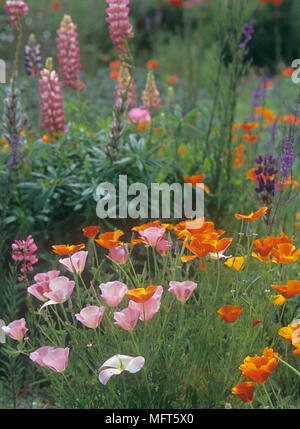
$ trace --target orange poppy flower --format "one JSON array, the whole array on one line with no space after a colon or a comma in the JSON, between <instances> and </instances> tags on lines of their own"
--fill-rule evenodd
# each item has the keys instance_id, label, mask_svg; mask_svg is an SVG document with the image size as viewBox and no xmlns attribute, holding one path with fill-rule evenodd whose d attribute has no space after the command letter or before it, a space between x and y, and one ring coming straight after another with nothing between
<instances>
[{"instance_id":1,"label":"orange poppy flower","mask_svg":"<svg viewBox=\"0 0 300 429\"><path fill-rule=\"evenodd\" d=\"M147 68L153 70L158 68L159 67L159 63L156 59L152 59L148 61L147 64Z\"/></svg>"},{"instance_id":2,"label":"orange poppy flower","mask_svg":"<svg viewBox=\"0 0 300 429\"><path fill-rule=\"evenodd\" d=\"M294 71L295 70L291 67L286 67L288 68L285 68L282 72L283 75L287 77L291 77Z\"/></svg>"},{"instance_id":3,"label":"orange poppy flower","mask_svg":"<svg viewBox=\"0 0 300 429\"><path fill-rule=\"evenodd\" d=\"M112 61L109 63L109 67L112 69L118 69L116 70L120 69L121 65L121 62L119 61Z\"/></svg>"},{"instance_id":4,"label":"orange poppy flower","mask_svg":"<svg viewBox=\"0 0 300 429\"><path fill-rule=\"evenodd\" d=\"M258 169L254 167L255 168L253 168L249 170L248 171L246 175L247 178L255 182L256 183L258 183L257 177L260 176L255 173L255 171Z\"/></svg>"},{"instance_id":5,"label":"orange poppy flower","mask_svg":"<svg viewBox=\"0 0 300 429\"><path fill-rule=\"evenodd\" d=\"M278 365L278 361L276 357L278 354L273 352L273 349L266 347L263 352L263 356L258 356L256 353L253 357L249 356L246 357L243 364L238 367L242 372L242 376L249 378L254 382L263 383L267 380L271 373L276 367Z\"/></svg>"},{"instance_id":6,"label":"orange poppy flower","mask_svg":"<svg viewBox=\"0 0 300 429\"><path fill-rule=\"evenodd\" d=\"M258 126L258 123L256 122L251 122L253 123L244 124L246 123L238 124L238 125L243 131L248 132L252 131L254 129Z\"/></svg>"},{"instance_id":7,"label":"orange poppy flower","mask_svg":"<svg viewBox=\"0 0 300 429\"><path fill-rule=\"evenodd\" d=\"M133 289L128 291L125 295L131 300L137 303L143 303L149 300L155 293L158 287L159 286L148 286L146 289L142 288Z\"/></svg>"},{"instance_id":8,"label":"orange poppy flower","mask_svg":"<svg viewBox=\"0 0 300 429\"><path fill-rule=\"evenodd\" d=\"M60 1L54 1L53 3L52 1L51 7L53 11L59 11L61 9L62 5Z\"/></svg>"},{"instance_id":9,"label":"orange poppy flower","mask_svg":"<svg viewBox=\"0 0 300 429\"><path fill-rule=\"evenodd\" d=\"M271 295L270 298L275 306L281 306L285 303L286 299L281 295Z\"/></svg>"},{"instance_id":10,"label":"orange poppy flower","mask_svg":"<svg viewBox=\"0 0 300 429\"><path fill-rule=\"evenodd\" d=\"M252 328L255 328L258 324L262 322L262 320L260 319L256 319L252 324Z\"/></svg>"},{"instance_id":11,"label":"orange poppy flower","mask_svg":"<svg viewBox=\"0 0 300 429\"><path fill-rule=\"evenodd\" d=\"M120 76L120 72L117 70L112 70L109 75L109 77L113 80L118 80Z\"/></svg>"},{"instance_id":12,"label":"orange poppy flower","mask_svg":"<svg viewBox=\"0 0 300 429\"><path fill-rule=\"evenodd\" d=\"M253 397L253 390L254 382L241 382L232 388L232 393L236 394L244 403L248 403L252 401Z\"/></svg>"},{"instance_id":13,"label":"orange poppy flower","mask_svg":"<svg viewBox=\"0 0 300 429\"><path fill-rule=\"evenodd\" d=\"M271 80L267 80L263 85L263 87L266 91L270 91L273 87L273 82Z\"/></svg>"},{"instance_id":14,"label":"orange poppy flower","mask_svg":"<svg viewBox=\"0 0 300 429\"><path fill-rule=\"evenodd\" d=\"M257 252L263 257L267 257L271 252L273 248L274 244L274 242L272 238L271 237L267 237L267 238L258 239L253 242L253 246L256 252Z\"/></svg>"},{"instance_id":15,"label":"orange poppy flower","mask_svg":"<svg viewBox=\"0 0 300 429\"><path fill-rule=\"evenodd\" d=\"M294 114L290 114L285 116L284 117L284 122L287 124L291 124L295 123L295 121L296 119Z\"/></svg>"},{"instance_id":16,"label":"orange poppy flower","mask_svg":"<svg viewBox=\"0 0 300 429\"><path fill-rule=\"evenodd\" d=\"M252 213L249 215L247 215L235 214L236 219L243 219L249 221L255 220L260 218L264 215L265 215L268 209L268 207L261 207L258 211L254 212L250 212Z\"/></svg>"},{"instance_id":17,"label":"orange poppy flower","mask_svg":"<svg viewBox=\"0 0 300 429\"><path fill-rule=\"evenodd\" d=\"M97 236L98 232L99 234L100 226L88 226L82 229L84 236L88 237L89 238L93 239Z\"/></svg>"},{"instance_id":18,"label":"orange poppy flower","mask_svg":"<svg viewBox=\"0 0 300 429\"><path fill-rule=\"evenodd\" d=\"M99 245L107 249L111 249L117 247L115 246L123 245L123 243L119 241L119 239L123 234L124 236L124 232L120 230L117 230L117 231L100 234L97 240L95 240Z\"/></svg>"},{"instance_id":19,"label":"orange poppy flower","mask_svg":"<svg viewBox=\"0 0 300 429\"><path fill-rule=\"evenodd\" d=\"M281 286L272 285L270 286L274 289L280 294L286 298L290 298L294 296L300 292L300 282L295 280L291 280L287 282L287 285L279 285Z\"/></svg>"},{"instance_id":20,"label":"orange poppy flower","mask_svg":"<svg viewBox=\"0 0 300 429\"><path fill-rule=\"evenodd\" d=\"M131 230L136 232L143 231L151 227L154 227L168 229L172 229L173 227L173 225L169 224L160 224L160 220L155 221L151 222L142 225L133 227Z\"/></svg>"},{"instance_id":21,"label":"orange poppy flower","mask_svg":"<svg viewBox=\"0 0 300 429\"><path fill-rule=\"evenodd\" d=\"M176 75L172 75L170 76L169 76L167 80L168 84L172 85L176 84L179 80L179 77Z\"/></svg>"},{"instance_id":22,"label":"orange poppy flower","mask_svg":"<svg viewBox=\"0 0 300 429\"><path fill-rule=\"evenodd\" d=\"M242 256L240 257L233 257L228 259L224 264L230 268L232 268L236 271L241 271L244 267L245 258L248 256Z\"/></svg>"},{"instance_id":23,"label":"orange poppy flower","mask_svg":"<svg viewBox=\"0 0 300 429\"><path fill-rule=\"evenodd\" d=\"M298 319L296 319L290 324L286 327L283 327L279 329L278 334L288 341L292 341L293 335L294 332L299 330L300 328L300 320Z\"/></svg>"},{"instance_id":24,"label":"orange poppy flower","mask_svg":"<svg viewBox=\"0 0 300 429\"><path fill-rule=\"evenodd\" d=\"M245 134L243 135L242 136L243 140L247 141L247 142L251 143L255 142L258 138L258 136L257 135L253 135Z\"/></svg>"},{"instance_id":25,"label":"orange poppy flower","mask_svg":"<svg viewBox=\"0 0 300 429\"><path fill-rule=\"evenodd\" d=\"M298 260L298 259L300 255L300 249L296 250L295 251L296 247L291 243L280 243L276 246L279 249L273 248L272 253L276 262L283 263L290 263Z\"/></svg>"},{"instance_id":26,"label":"orange poppy flower","mask_svg":"<svg viewBox=\"0 0 300 429\"><path fill-rule=\"evenodd\" d=\"M204 187L204 189L206 193L210 193L210 191L209 187L202 183L205 177L205 174L200 174L202 175L195 175L188 177L190 176L185 175L183 176L186 183L192 184L192 186Z\"/></svg>"},{"instance_id":27,"label":"orange poppy flower","mask_svg":"<svg viewBox=\"0 0 300 429\"><path fill-rule=\"evenodd\" d=\"M78 245L53 245L52 248L54 253L61 255L72 255L77 252L85 248L85 244L80 244Z\"/></svg>"},{"instance_id":28,"label":"orange poppy flower","mask_svg":"<svg viewBox=\"0 0 300 429\"><path fill-rule=\"evenodd\" d=\"M191 236L191 240L190 244L184 241L184 246L194 254L190 256L184 256L181 258L182 262L188 262L199 257L202 258L202 263L200 267L201 271L205 269L205 260L206 256L210 253L217 253L216 247L218 242L217 239L217 234L196 234Z\"/></svg>"},{"instance_id":29,"label":"orange poppy flower","mask_svg":"<svg viewBox=\"0 0 300 429\"><path fill-rule=\"evenodd\" d=\"M231 305L225 305L217 311L217 312L222 319L229 323L232 323L238 319L241 314L243 310L243 307L239 306Z\"/></svg>"}]
</instances>

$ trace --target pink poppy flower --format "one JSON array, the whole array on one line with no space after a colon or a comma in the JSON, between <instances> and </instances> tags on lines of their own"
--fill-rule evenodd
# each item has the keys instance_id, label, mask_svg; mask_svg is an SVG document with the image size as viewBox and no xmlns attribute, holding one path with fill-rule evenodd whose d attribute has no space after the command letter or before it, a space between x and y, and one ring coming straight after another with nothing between
<instances>
[{"instance_id":1,"label":"pink poppy flower","mask_svg":"<svg viewBox=\"0 0 300 429\"><path fill-rule=\"evenodd\" d=\"M118 246L114 247L109 250L109 257L115 262L119 264L125 264L128 260L129 255L128 254L128 245L126 244L123 245L125 246Z\"/></svg>"},{"instance_id":2,"label":"pink poppy flower","mask_svg":"<svg viewBox=\"0 0 300 429\"><path fill-rule=\"evenodd\" d=\"M78 320L86 326L93 329L97 328L99 324L100 324L104 314L105 308L104 306L100 307L96 306L88 306L83 309L77 314L75 314L76 319Z\"/></svg>"},{"instance_id":3,"label":"pink poppy flower","mask_svg":"<svg viewBox=\"0 0 300 429\"><path fill-rule=\"evenodd\" d=\"M191 296L192 292L196 289L197 285L197 284L191 281L187 281L181 282L171 281L170 283L169 281L170 288L167 290L172 293L176 296L178 300L182 302L186 302L189 297Z\"/></svg>"},{"instance_id":4,"label":"pink poppy flower","mask_svg":"<svg viewBox=\"0 0 300 429\"><path fill-rule=\"evenodd\" d=\"M102 384L106 385L111 376L121 374L124 370L134 374L143 368L145 361L144 357L140 356L136 357L133 357L125 355L115 355L109 359L103 364L99 370L99 380Z\"/></svg>"},{"instance_id":5,"label":"pink poppy flower","mask_svg":"<svg viewBox=\"0 0 300 429\"><path fill-rule=\"evenodd\" d=\"M146 109L142 107L137 107L139 108L134 108L129 111L128 114L129 118L135 123L137 123L143 120L147 121L149 124L151 121L151 117L150 112Z\"/></svg>"},{"instance_id":6,"label":"pink poppy flower","mask_svg":"<svg viewBox=\"0 0 300 429\"><path fill-rule=\"evenodd\" d=\"M61 259L59 261L66 269L72 273L73 273L73 266L76 272L77 273L82 273L85 267L87 257L88 253L87 251L80 251L67 258Z\"/></svg>"},{"instance_id":7,"label":"pink poppy flower","mask_svg":"<svg viewBox=\"0 0 300 429\"><path fill-rule=\"evenodd\" d=\"M21 319L17 320L16 320L12 322L6 326L3 326L2 329L8 336L16 340L21 341L28 330L26 327L26 322L24 318Z\"/></svg>"},{"instance_id":8,"label":"pink poppy flower","mask_svg":"<svg viewBox=\"0 0 300 429\"><path fill-rule=\"evenodd\" d=\"M69 348L58 348L45 346L38 349L34 352L30 353L29 358L36 363L43 367L45 367L57 372L62 372L66 369L68 362L69 352Z\"/></svg>"},{"instance_id":9,"label":"pink poppy flower","mask_svg":"<svg viewBox=\"0 0 300 429\"><path fill-rule=\"evenodd\" d=\"M61 276L50 281L49 286L49 292L44 293L44 296L50 300L43 305L39 311L40 311L46 306L54 304L63 303L68 300L72 293L75 285L75 281L70 281L67 277Z\"/></svg>"},{"instance_id":10,"label":"pink poppy flower","mask_svg":"<svg viewBox=\"0 0 300 429\"><path fill-rule=\"evenodd\" d=\"M161 302L161 298L163 291L163 287L159 285L156 291L152 297L144 303L137 303L131 300L130 300L128 308L136 310L140 312L140 314L139 319L143 321L144 321L144 315L145 317L145 321L147 321L153 318L155 314L159 311Z\"/></svg>"},{"instance_id":11,"label":"pink poppy flower","mask_svg":"<svg viewBox=\"0 0 300 429\"><path fill-rule=\"evenodd\" d=\"M34 296L38 299L42 301L47 301L47 299L44 295L44 293L49 292L49 285L50 281L59 276L60 272L58 271L52 270L54 271L50 271L47 273L43 273L37 274L34 278L37 283L36 283L32 285L27 289L28 293L29 293Z\"/></svg>"},{"instance_id":12,"label":"pink poppy flower","mask_svg":"<svg viewBox=\"0 0 300 429\"><path fill-rule=\"evenodd\" d=\"M123 299L128 290L127 286L125 284L118 281L115 281L106 283L101 283L99 287L102 293L101 297L106 303L109 307L114 307L118 306Z\"/></svg>"},{"instance_id":13,"label":"pink poppy flower","mask_svg":"<svg viewBox=\"0 0 300 429\"><path fill-rule=\"evenodd\" d=\"M137 310L129 307L119 312L115 312L114 315L114 319L117 321L113 323L119 326L128 331L132 331L136 325L140 316L140 310Z\"/></svg>"},{"instance_id":14,"label":"pink poppy flower","mask_svg":"<svg viewBox=\"0 0 300 429\"><path fill-rule=\"evenodd\" d=\"M171 251L173 246L173 242L172 241L168 242L167 240L161 240L157 243L156 248L156 249L162 256L166 256L169 250L170 251Z\"/></svg>"},{"instance_id":15,"label":"pink poppy flower","mask_svg":"<svg viewBox=\"0 0 300 429\"><path fill-rule=\"evenodd\" d=\"M139 231L140 236L144 239L145 244L150 245L148 246L156 247L161 240L164 239L165 235L165 229L163 228L151 227L149 228L148 228L143 231Z\"/></svg>"}]
</instances>

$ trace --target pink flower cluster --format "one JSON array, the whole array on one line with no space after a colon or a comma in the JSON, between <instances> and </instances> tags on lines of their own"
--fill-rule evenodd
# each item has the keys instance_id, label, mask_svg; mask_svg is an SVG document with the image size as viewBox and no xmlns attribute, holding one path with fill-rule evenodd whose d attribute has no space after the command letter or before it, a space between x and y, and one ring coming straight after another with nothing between
<instances>
[{"instance_id":1,"label":"pink flower cluster","mask_svg":"<svg viewBox=\"0 0 300 429\"><path fill-rule=\"evenodd\" d=\"M13 25L16 26L16 24L19 18L24 17L27 15L28 11L28 5L22 0L7 0L4 6L6 10L9 15L8 21Z\"/></svg>"},{"instance_id":2,"label":"pink flower cluster","mask_svg":"<svg viewBox=\"0 0 300 429\"><path fill-rule=\"evenodd\" d=\"M16 240L12 245L13 253L12 258L16 261L22 262L21 270L20 270L23 274L27 271L33 271L33 264L35 264L39 261L35 254L37 247L31 235L29 235L26 240L27 241L21 240ZM19 281L21 281L25 278L23 276L19 276Z\"/></svg>"},{"instance_id":3,"label":"pink flower cluster","mask_svg":"<svg viewBox=\"0 0 300 429\"><path fill-rule=\"evenodd\" d=\"M126 52L127 48L127 38L131 38L135 36L132 31L132 26L129 22L129 18L128 15L131 8L127 7L129 0L106 0L109 6L106 10L108 16L105 21L109 24L109 30L111 38L112 39L117 50L121 52Z\"/></svg>"},{"instance_id":4,"label":"pink flower cluster","mask_svg":"<svg viewBox=\"0 0 300 429\"><path fill-rule=\"evenodd\" d=\"M81 69L79 50L77 36L78 38L78 33L76 32L77 26L73 22L70 16L65 15L61 23L60 29L57 30L58 38L56 38L57 46L59 53L57 56L61 67L60 73L63 78L63 84L77 90L82 91L86 89L86 86L79 78L80 67Z\"/></svg>"},{"instance_id":5,"label":"pink flower cluster","mask_svg":"<svg viewBox=\"0 0 300 429\"><path fill-rule=\"evenodd\" d=\"M65 125L65 118L63 102L64 98L62 94L61 85L63 84L59 80L58 73L54 70L52 70L52 60L50 57L46 62L46 67L41 71L40 88L40 93L41 115L44 120L43 126L48 132L50 134L62 132L66 132L67 128Z\"/></svg>"}]
</instances>

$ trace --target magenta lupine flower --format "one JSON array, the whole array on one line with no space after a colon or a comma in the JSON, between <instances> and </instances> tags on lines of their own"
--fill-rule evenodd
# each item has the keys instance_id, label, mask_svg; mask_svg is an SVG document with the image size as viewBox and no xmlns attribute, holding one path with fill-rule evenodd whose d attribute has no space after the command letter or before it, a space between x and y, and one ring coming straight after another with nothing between
<instances>
[{"instance_id":1,"label":"magenta lupine flower","mask_svg":"<svg viewBox=\"0 0 300 429\"><path fill-rule=\"evenodd\" d=\"M73 22L69 15L65 15L61 23L60 29L57 30L58 38L56 38L57 46L59 53L57 56L61 67L60 73L63 79L63 84L77 90L82 91L86 89L86 85L79 79L79 73L81 68L80 61L79 49L78 45L79 43L77 39L78 35L76 31L77 27Z\"/></svg>"},{"instance_id":2,"label":"magenta lupine flower","mask_svg":"<svg viewBox=\"0 0 300 429\"><path fill-rule=\"evenodd\" d=\"M50 134L62 132L66 132L67 128L65 125L65 116L63 102L64 98L62 94L61 84L57 72L53 69L52 62L52 58L48 58L45 67L41 72L40 87L40 92L41 116L44 120L43 126L48 132Z\"/></svg>"},{"instance_id":3,"label":"magenta lupine flower","mask_svg":"<svg viewBox=\"0 0 300 429\"><path fill-rule=\"evenodd\" d=\"M12 258L16 261L22 262L21 268L20 270L22 274L28 271L33 271L33 264L35 264L39 261L35 254L37 247L31 235L29 235L26 240L27 241L21 240L17 240L12 244L12 248L14 252ZM19 281L22 281L24 278L23 274L19 277Z\"/></svg>"},{"instance_id":4,"label":"magenta lupine flower","mask_svg":"<svg viewBox=\"0 0 300 429\"><path fill-rule=\"evenodd\" d=\"M136 85L131 77L127 67L122 65L120 69L120 74L118 80L118 84L115 88L114 94L115 98L115 104L118 104L119 101L122 97L127 91L127 104L131 107L135 105L136 99L136 92L135 94Z\"/></svg>"},{"instance_id":5,"label":"magenta lupine flower","mask_svg":"<svg viewBox=\"0 0 300 429\"><path fill-rule=\"evenodd\" d=\"M132 26L129 22L129 18L128 15L131 8L127 7L129 0L106 0L109 6L106 10L108 16L105 21L109 24L109 28L110 36L117 50L122 53L127 51L127 39L134 37L132 30Z\"/></svg>"},{"instance_id":6,"label":"magenta lupine flower","mask_svg":"<svg viewBox=\"0 0 300 429\"><path fill-rule=\"evenodd\" d=\"M24 17L27 15L28 11L28 5L22 0L7 0L4 6L6 10L9 15L8 21L13 25L16 26L16 24L19 18Z\"/></svg>"}]
</instances>

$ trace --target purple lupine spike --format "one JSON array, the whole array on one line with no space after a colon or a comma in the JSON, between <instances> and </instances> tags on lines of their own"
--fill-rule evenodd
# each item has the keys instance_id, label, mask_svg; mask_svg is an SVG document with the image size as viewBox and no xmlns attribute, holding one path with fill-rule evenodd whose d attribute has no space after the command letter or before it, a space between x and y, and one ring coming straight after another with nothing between
<instances>
[{"instance_id":1,"label":"purple lupine spike","mask_svg":"<svg viewBox=\"0 0 300 429\"><path fill-rule=\"evenodd\" d=\"M254 17L253 16L247 24L246 22L244 29L243 34L245 37L244 41L239 45L239 48L244 50L243 53L245 57L247 55L249 51L247 48L248 44L252 38L252 34L254 33L254 25L256 21Z\"/></svg>"},{"instance_id":2,"label":"purple lupine spike","mask_svg":"<svg viewBox=\"0 0 300 429\"><path fill-rule=\"evenodd\" d=\"M281 161L280 168L282 180L282 184L286 184L286 179L289 178L294 162L295 158L295 155L293 145L293 138L289 137L285 140L284 138L282 141L281 150L282 148Z\"/></svg>"},{"instance_id":3,"label":"purple lupine spike","mask_svg":"<svg viewBox=\"0 0 300 429\"><path fill-rule=\"evenodd\" d=\"M78 33L76 32L77 26L73 22L69 15L65 15L62 21L59 29L57 30L58 38L56 38L57 46L59 53L57 56L61 67L60 73L63 79L63 84L77 90L82 91L86 90L86 86L79 78L79 73L81 68L78 41Z\"/></svg>"},{"instance_id":4,"label":"purple lupine spike","mask_svg":"<svg viewBox=\"0 0 300 429\"><path fill-rule=\"evenodd\" d=\"M260 166L254 171L257 176L258 187L254 188L257 193L264 193L269 196L274 197L276 191L278 190L276 186L276 177L278 173L278 169L274 169L274 164L278 161L271 155L265 155L263 156L259 155L259 157L255 158L255 162Z\"/></svg>"},{"instance_id":5,"label":"purple lupine spike","mask_svg":"<svg viewBox=\"0 0 300 429\"><path fill-rule=\"evenodd\" d=\"M11 146L10 151L11 155L9 160L7 164L7 166L13 168L11 169L15 169L17 168L17 164L20 158L19 158L18 154L20 153L22 144L22 138L20 135L18 138L17 134L14 134L11 140Z\"/></svg>"},{"instance_id":6,"label":"purple lupine spike","mask_svg":"<svg viewBox=\"0 0 300 429\"><path fill-rule=\"evenodd\" d=\"M109 30L111 39L112 39L116 49L120 52L125 53L128 48L127 43L127 39L134 37L132 30L132 26L129 22L129 16L130 8L126 6L129 4L129 0L106 0L109 6L106 10L107 16L106 21L109 25Z\"/></svg>"},{"instance_id":7,"label":"purple lupine spike","mask_svg":"<svg viewBox=\"0 0 300 429\"><path fill-rule=\"evenodd\" d=\"M29 76L32 75L36 76L39 72L40 73L43 68L43 62L41 53L40 46L37 42L34 34L30 34L27 44L25 47L24 58L24 63L27 75Z\"/></svg>"},{"instance_id":8,"label":"purple lupine spike","mask_svg":"<svg viewBox=\"0 0 300 429\"><path fill-rule=\"evenodd\" d=\"M16 26L18 19L27 15L28 11L28 5L22 0L7 0L4 6L9 16L8 20L12 25Z\"/></svg>"}]
</instances>

